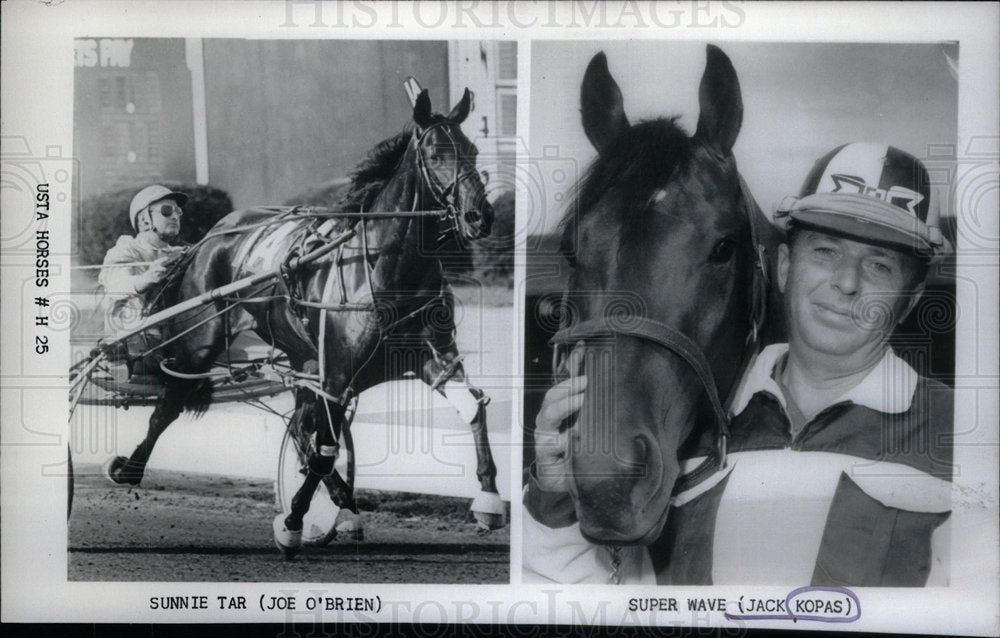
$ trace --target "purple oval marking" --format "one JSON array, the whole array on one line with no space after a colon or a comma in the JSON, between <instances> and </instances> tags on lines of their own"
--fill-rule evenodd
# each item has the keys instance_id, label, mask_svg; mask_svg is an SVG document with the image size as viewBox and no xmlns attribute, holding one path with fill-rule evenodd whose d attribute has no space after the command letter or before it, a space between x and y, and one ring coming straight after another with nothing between
<instances>
[{"instance_id":1,"label":"purple oval marking","mask_svg":"<svg viewBox=\"0 0 1000 638\"><path fill-rule=\"evenodd\" d=\"M849 589L841 587L806 586L795 589L786 596L785 600L786 614L731 614L725 611L724 616L727 620L790 620L795 621L802 620L833 623L849 623L858 620L861 616L861 606L858 597ZM793 599L802 594L815 591L820 591L844 594L848 597L848 615L851 611L851 600L854 600L855 614L844 617L821 615L798 615L793 612L792 603Z\"/></svg>"},{"instance_id":2,"label":"purple oval marking","mask_svg":"<svg viewBox=\"0 0 1000 638\"><path fill-rule=\"evenodd\" d=\"M794 620L810 620L822 622L832 622L845 623L857 621L861 616L861 608L859 599L853 592L846 588L838 587L809 586L807 587L802 587L792 591L786 598L786 608L790 617ZM824 591L844 594L854 601L856 610L855 615L846 617L815 616L813 615L795 615L792 609L791 600L800 594L812 591Z\"/></svg>"}]
</instances>

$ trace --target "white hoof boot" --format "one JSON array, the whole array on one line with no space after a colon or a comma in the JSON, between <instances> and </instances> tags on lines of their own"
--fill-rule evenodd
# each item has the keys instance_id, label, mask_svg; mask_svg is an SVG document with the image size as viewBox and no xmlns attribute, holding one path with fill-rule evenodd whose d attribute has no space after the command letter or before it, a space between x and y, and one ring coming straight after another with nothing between
<instances>
[{"instance_id":1,"label":"white hoof boot","mask_svg":"<svg viewBox=\"0 0 1000 638\"><path fill-rule=\"evenodd\" d=\"M102 466L102 475L111 483L117 486L121 486L134 487L139 485L139 481L129 480L122 479L119 472L127 463L128 459L123 456L115 456L108 459Z\"/></svg>"},{"instance_id":2,"label":"white hoof boot","mask_svg":"<svg viewBox=\"0 0 1000 638\"><path fill-rule=\"evenodd\" d=\"M363 522L360 514L355 513L348 509L344 508L338 512L335 523L335 527L338 537L357 542L364 540L364 535Z\"/></svg>"},{"instance_id":3,"label":"white hoof boot","mask_svg":"<svg viewBox=\"0 0 1000 638\"><path fill-rule=\"evenodd\" d=\"M502 528L506 523L506 506L497 493L491 492L481 491L474 499L470 508L477 522L478 526L481 531L487 531Z\"/></svg>"},{"instance_id":4,"label":"white hoof boot","mask_svg":"<svg viewBox=\"0 0 1000 638\"><path fill-rule=\"evenodd\" d=\"M448 381L442 389L442 393L459 414L460 418L467 424L471 424L479 412L479 402L469 388L463 384L453 381Z\"/></svg>"},{"instance_id":5,"label":"white hoof boot","mask_svg":"<svg viewBox=\"0 0 1000 638\"><path fill-rule=\"evenodd\" d=\"M123 457L114 456L108 459L102 464L101 473L104 478L113 485L119 486L123 484L115 480L114 475L123 464L121 460Z\"/></svg>"},{"instance_id":6,"label":"white hoof boot","mask_svg":"<svg viewBox=\"0 0 1000 638\"><path fill-rule=\"evenodd\" d=\"M286 559L291 559L297 554L301 547L302 543L302 530L295 531L286 529L284 521L285 519L285 514L278 514L273 521L273 536L275 544L283 553Z\"/></svg>"}]
</instances>

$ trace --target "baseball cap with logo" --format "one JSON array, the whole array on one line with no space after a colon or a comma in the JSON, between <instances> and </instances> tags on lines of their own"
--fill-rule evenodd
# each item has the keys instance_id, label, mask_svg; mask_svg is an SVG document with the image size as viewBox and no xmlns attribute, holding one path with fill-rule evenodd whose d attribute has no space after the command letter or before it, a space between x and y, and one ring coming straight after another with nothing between
<instances>
[{"instance_id":1,"label":"baseball cap with logo","mask_svg":"<svg viewBox=\"0 0 1000 638\"><path fill-rule=\"evenodd\" d=\"M187 202L188 198L186 194L172 191L161 185L151 185L142 189L135 195L131 201L129 209L129 216L133 229L138 230L137 225L137 217L140 212L152 203L164 199L173 199L179 206L183 206Z\"/></svg>"},{"instance_id":2,"label":"baseball cap with logo","mask_svg":"<svg viewBox=\"0 0 1000 638\"><path fill-rule=\"evenodd\" d=\"M799 196L784 198L774 215L775 224L786 230L792 222L845 235L867 243L883 244L912 253L931 262L937 262L952 251L951 245L941 233L937 208L932 208L929 176L925 167L916 157L891 146L869 143L853 143L838 147L818 160L806 179Z\"/></svg>"}]
</instances>

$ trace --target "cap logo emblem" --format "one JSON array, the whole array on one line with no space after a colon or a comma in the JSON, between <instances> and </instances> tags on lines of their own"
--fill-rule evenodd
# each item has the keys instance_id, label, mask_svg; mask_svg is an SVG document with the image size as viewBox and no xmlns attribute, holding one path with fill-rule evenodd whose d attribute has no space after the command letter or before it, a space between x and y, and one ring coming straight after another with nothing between
<instances>
[{"instance_id":1,"label":"cap logo emblem","mask_svg":"<svg viewBox=\"0 0 1000 638\"><path fill-rule=\"evenodd\" d=\"M842 192L855 193L879 199L898 207L905 208L916 217L916 206L925 198L922 194L901 186L895 185L887 189L881 189L872 186L868 186L863 178L856 176L840 174L831 174L831 178L835 185L833 192Z\"/></svg>"}]
</instances>

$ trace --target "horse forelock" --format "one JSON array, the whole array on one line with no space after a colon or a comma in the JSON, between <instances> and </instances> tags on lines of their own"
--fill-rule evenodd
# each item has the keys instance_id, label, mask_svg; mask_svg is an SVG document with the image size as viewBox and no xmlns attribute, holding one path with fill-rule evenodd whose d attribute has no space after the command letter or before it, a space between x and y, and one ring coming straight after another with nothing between
<instances>
[{"instance_id":1,"label":"horse forelock","mask_svg":"<svg viewBox=\"0 0 1000 638\"><path fill-rule=\"evenodd\" d=\"M675 173L689 164L694 152L694 143L677 121L676 117L643 121L631 127L622 134L593 161L575 187L571 202L561 222L563 228L586 215L613 187L628 195L624 205L616 209L623 221L634 212L643 208L655 189L663 186L672 179Z\"/></svg>"}]
</instances>

